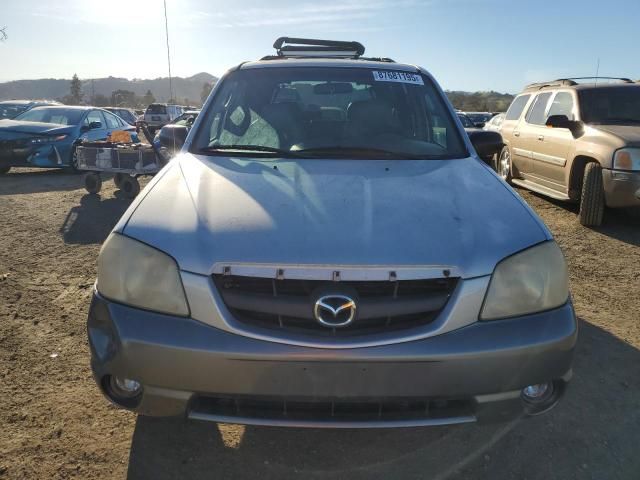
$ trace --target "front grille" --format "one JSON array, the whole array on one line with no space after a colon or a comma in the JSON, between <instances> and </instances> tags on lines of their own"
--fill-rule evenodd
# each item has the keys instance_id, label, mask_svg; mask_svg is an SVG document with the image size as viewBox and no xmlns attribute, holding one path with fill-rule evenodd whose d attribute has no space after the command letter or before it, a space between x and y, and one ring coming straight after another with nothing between
<instances>
[{"instance_id":1,"label":"front grille","mask_svg":"<svg viewBox=\"0 0 640 480\"><path fill-rule=\"evenodd\" d=\"M214 275L214 281L226 306L239 322L257 328L333 337L344 337L366 335L414 328L426 325L434 321L446 304L459 279L452 278L388 281L329 282L313 280L276 279L230 275ZM350 325L339 328L327 327L316 320L313 313L313 307L319 292L328 289L335 292L346 292L356 300L358 315Z\"/></svg>"},{"instance_id":2,"label":"front grille","mask_svg":"<svg viewBox=\"0 0 640 480\"><path fill-rule=\"evenodd\" d=\"M460 423L475 421L473 402L469 399L381 399L347 400L342 399L328 400L299 400L282 398L252 397L198 396L191 402L188 417L202 420L223 421L254 424L279 425L311 425L320 426L324 424L359 426L371 426L397 423L407 425Z\"/></svg>"}]
</instances>

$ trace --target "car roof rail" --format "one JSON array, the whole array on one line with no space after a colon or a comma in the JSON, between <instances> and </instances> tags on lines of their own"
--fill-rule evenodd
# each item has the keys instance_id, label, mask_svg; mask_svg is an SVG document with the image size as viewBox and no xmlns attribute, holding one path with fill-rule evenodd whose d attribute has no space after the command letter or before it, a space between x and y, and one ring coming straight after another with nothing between
<instances>
[{"instance_id":1,"label":"car roof rail","mask_svg":"<svg viewBox=\"0 0 640 480\"><path fill-rule=\"evenodd\" d=\"M364 54L365 48L361 43L353 41L342 41L311 39L287 37L279 37L272 46L276 49L277 57L327 57L350 58L359 58Z\"/></svg>"},{"instance_id":2,"label":"car roof rail","mask_svg":"<svg viewBox=\"0 0 640 480\"><path fill-rule=\"evenodd\" d=\"M541 89L547 87L570 86L574 86L580 83L577 81L592 80L596 81L603 80L616 80L620 81L624 83L633 83L633 81L628 78L620 77L608 77L598 76L596 77L571 77L553 80L554 81L540 82L534 83L527 85L525 89Z\"/></svg>"},{"instance_id":3,"label":"car roof rail","mask_svg":"<svg viewBox=\"0 0 640 480\"><path fill-rule=\"evenodd\" d=\"M532 83L526 86L525 89L541 89L546 87L569 86L574 86L578 84L572 79L557 79L557 80L542 82L538 82Z\"/></svg>"},{"instance_id":4,"label":"car roof rail","mask_svg":"<svg viewBox=\"0 0 640 480\"><path fill-rule=\"evenodd\" d=\"M568 79L573 81L580 80L595 80L597 81L602 80L618 80L624 83L634 83L631 79L623 77L612 77L597 76L593 77L572 77Z\"/></svg>"}]
</instances>

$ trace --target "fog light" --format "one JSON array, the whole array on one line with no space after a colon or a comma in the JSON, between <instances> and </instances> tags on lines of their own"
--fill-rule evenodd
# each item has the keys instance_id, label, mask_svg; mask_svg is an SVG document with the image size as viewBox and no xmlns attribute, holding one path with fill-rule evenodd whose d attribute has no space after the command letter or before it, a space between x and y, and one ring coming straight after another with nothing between
<instances>
[{"instance_id":1,"label":"fog light","mask_svg":"<svg viewBox=\"0 0 640 480\"><path fill-rule=\"evenodd\" d=\"M546 383L536 384L528 386L522 389L521 394L521 398L524 405L525 412L529 415L537 415L546 412L555 406L558 402L563 389L561 384L556 385L554 382L548 382Z\"/></svg>"},{"instance_id":2,"label":"fog light","mask_svg":"<svg viewBox=\"0 0 640 480\"><path fill-rule=\"evenodd\" d=\"M140 392L141 388L140 383L134 380L125 378L123 379L113 376L111 378L111 387L114 393L118 396L125 398L130 398L136 396Z\"/></svg>"},{"instance_id":3,"label":"fog light","mask_svg":"<svg viewBox=\"0 0 640 480\"><path fill-rule=\"evenodd\" d=\"M543 398L548 391L552 387L550 384L545 383L541 384L537 384L528 386L523 389L523 395L529 400L533 401L537 401Z\"/></svg>"}]
</instances>

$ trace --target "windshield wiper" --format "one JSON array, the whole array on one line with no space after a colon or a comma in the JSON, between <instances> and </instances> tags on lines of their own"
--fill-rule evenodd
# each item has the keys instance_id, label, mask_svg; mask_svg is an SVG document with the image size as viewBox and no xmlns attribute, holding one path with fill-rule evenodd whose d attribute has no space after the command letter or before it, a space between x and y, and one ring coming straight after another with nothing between
<instances>
[{"instance_id":1,"label":"windshield wiper","mask_svg":"<svg viewBox=\"0 0 640 480\"><path fill-rule=\"evenodd\" d=\"M294 153L304 155L305 157L312 156L331 156L350 157L357 154L359 157L368 156L372 156L397 159L423 159L425 156L392 151L383 149L368 147L354 147L333 146L329 147L324 147L310 148L295 150Z\"/></svg>"},{"instance_id":2,"label":"windshield wiper","mask_svg":"<svg viewBox=\"0 0 640 480\"><path fill-rule=\"evenodd\" d=\"M292 151L272 147L257 145L233 144L235 145L213 145L200 149L198 153L213 153L227 151L256 152L263 154L265 153L280 156L290 157L295 155L296 152L290 152Z\"/></svg>"}]
</instances>

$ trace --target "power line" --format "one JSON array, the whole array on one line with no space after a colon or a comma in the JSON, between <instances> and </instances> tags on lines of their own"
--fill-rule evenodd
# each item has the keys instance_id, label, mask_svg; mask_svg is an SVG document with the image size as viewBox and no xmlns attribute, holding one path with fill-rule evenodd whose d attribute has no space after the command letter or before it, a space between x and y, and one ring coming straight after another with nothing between
<instances>
[{"instance_id":1,"label":"power line","mask_svg":"<svg viewBox=\"0 0 640 480\"><path fill-rule=\"evenodd\" d=\"M164 0L165 27L166 37L167 55L168 65L169 79L170 101L173 100L172 77L171 73L170 50L169 37L168 28L167 11L166 0Z\"/></svg>"}]
</instances>

